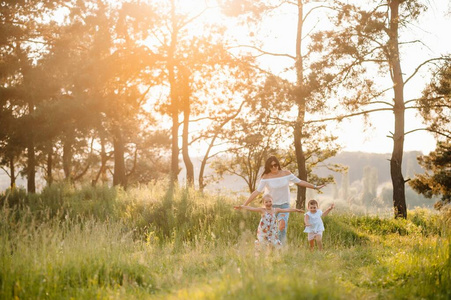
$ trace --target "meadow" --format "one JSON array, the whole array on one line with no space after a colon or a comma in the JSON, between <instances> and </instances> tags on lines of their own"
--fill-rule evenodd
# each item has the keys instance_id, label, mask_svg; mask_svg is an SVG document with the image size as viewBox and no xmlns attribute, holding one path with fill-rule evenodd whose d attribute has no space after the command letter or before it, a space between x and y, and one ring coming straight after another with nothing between
<instances>
[{"instance_id":1,"label":"meadow","mask_svg":"<svg viewBox=\"0 0 451 300\"><path fill-rule=\"evenodd\" d=\"M408 220L387 218L370 215L354 215L339 207L325 218L324 252L309 252L300 214L290 214L288 244L280 251L256 255L254 248L255 232L259 218L259 214L232 210L237 200L218 195L201 194L195 191L182 189L170 189L162 183L122 190L105 186L96 188L88 186L77 188L66 185L54 185L38 194L28 195L21 189L0 193L0 299L271 299L279 297L283 299L451 299L450 210L440 213L423 209L409 210Z\"/></svg>"}]
</instances>

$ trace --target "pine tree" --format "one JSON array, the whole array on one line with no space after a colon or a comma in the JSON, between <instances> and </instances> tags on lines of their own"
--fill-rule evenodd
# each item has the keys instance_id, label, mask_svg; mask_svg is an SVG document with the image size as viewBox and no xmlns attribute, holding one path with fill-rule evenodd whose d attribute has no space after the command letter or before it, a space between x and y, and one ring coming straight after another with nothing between
<instances>
[{"instance_id":1,"label":"pine tree","mask_svg":"<svg viewBox=\"0 0 451 300\"><path fill-rule=\"evenodd\" d=\"M446 142L438 142L436 150L427 155L418 157L418 162L427 172L423 174L417 174L414 179L409 182L409 185L417 192L423 195L427 198L432 198L432 196L441 196L441 200L436 203L435 206L439 210L443 205L451 203L451 141Z\"/></svg>"}]
</instances>

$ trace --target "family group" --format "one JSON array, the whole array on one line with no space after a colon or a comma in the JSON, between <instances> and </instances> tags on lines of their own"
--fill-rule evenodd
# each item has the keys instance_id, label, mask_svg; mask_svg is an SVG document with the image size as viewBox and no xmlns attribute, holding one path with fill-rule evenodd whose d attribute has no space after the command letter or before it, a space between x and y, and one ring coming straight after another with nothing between
<instances>
[{"instance_id":1,"label":"family group","mask_svg":"<svg viewBox=\"0 0 451 300\"><path fill-rule=\"evenodd\" d=\"M282 170L279 161L274 155L267 159L262 177L257 188L249 197L243 205L236 206L233 208L257 212L261 214L261 219L257 231L257 237L256 244L259 248L262 247L280 248L286 241L286 236L288 220L290 212L296 212L303 213L304 211L300 209L290 208L290 195L289 184L294 183L302 187L314 189L321 189L324 185L317 186L300 179L287 170ZM317 200L309 200L307 207L307 212L304 216L304 224L305 228L304 232L308 234L308 239L311 250L314 250L315 240L319 250L322 250L322 235L325 228L322 220L322 216L327 216L330 211L334 208L334 204L324 211L320 210ZM248 206L261 192L265 191L262 200L264 206L259 208Z\"/></svg>"}]
</instances>

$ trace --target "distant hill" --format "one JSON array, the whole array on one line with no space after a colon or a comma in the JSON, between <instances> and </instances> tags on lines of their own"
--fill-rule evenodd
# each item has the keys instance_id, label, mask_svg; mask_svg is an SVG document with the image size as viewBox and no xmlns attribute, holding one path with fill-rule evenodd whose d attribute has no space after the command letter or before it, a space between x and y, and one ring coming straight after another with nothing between
<instances>
[{"instance_id":1,"label":"distant hill","mask_svg":"<svg viewBox=\"0 0 451 300\"><path fill-rule=\"evenodd\" d=\"M359 180L363 177L363 171L366 166L372 167L378 169L378 180L380 183L384 182L391 181L390 174L390 163L391 153L383 154L360 152L342 152L332 158L328 159L325 163L330 163L341 164L349 167L349 179L350 183ZM402 167L404 178L413 178L414 175L418 173L423 173L424 171L417 161L417 157L423 154L418 151L404 152ZM319 168L314 171L320 176L326 176L330 174L334 175L338 185L341 184L341 175L330 171L325 168Z\"/></svg>"}]
</instances>

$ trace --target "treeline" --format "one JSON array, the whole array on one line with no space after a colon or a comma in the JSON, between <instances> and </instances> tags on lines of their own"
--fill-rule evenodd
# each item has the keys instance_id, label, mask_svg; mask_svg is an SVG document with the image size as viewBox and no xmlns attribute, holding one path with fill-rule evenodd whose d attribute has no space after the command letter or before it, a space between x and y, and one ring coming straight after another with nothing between
<instances>
[{"instance_id":1,"label":"treeline","mask_svg":"<svg viewBox=\"0 0 451 300\"><path fill-rule=\"evenodd\" d=\"M178 7L172 1L152 1L146 4L141 1L8 1L2 4L1 43L1 115L0 150L1 163L11 179L12 188L19 174L26 175L29 192L36 192L36 174L41 174L49 186L56 180L76 181L88 180L95 184L100 181L125 186L139 182L148 182L171 174L173 180L177 179L180 151L188 170L190 184L195 180L187 148L194 142L213 140L209 146L224 132L218 131L230 120L236 117L252 88L241 88L259 77L241 60L235 59L225 48L220 26L213 25L199 33L190 34L200 23L187 13L177 11ZM194 133L189 127L193 115L204 115L202 126ZM183 143L179 148L179 128L183 128L182 137Z\"/></svg>"},{"instance_id":2,"label":"treeline","mask_svg":"<svg viewBox=\"0 0 451 300\"><path fill-rule=\"evenodd\" d=\"M90 181L94 185L101 182L124 186L169 177L172 183L177 182L181 158L185 167L187 184L203 190L211 178L204 175L206 164L212 164L218 176L226 173L238 175L245 180L250 191L254 190L265 158L272 153L283 157L282 164L304 180L317 184L333 182L332 176L320 177L313 173L314 168L336 154L340 148L327 122L386 110L394 113L395 122L393 134L394 148L390 162L395 215L405 217L406 211L402 163L404 134L404 113L406 109L418 109L430 126L426 129L450 137L446 119L449 108L449 92L442 89L440 78L445 78L448 70L447 57L431 58L420 64L406 80L402 78L399 27L409 28L409 22L416 22L428 6L420 1L382 1L382 5L365 5L327 1L320 6L304 2L229 0L207 1L158 0L154 1L65 0L47 1L3 1L0 28L0 151L1 165L10 177L12 189L19 174L26 175L28 193L36 192L36 176L40 174L50 186L54 181ZM263 27L280 21L280 17L294 11L297 20L293 25L293 50L267 51L264 46L275 43ZM404 99L403 87L428 62L439 62L435 79L418 99ZM284 59L282 72L269 71L261 57ZM374 76L374 67L392 79L382 89ZM202 149L195 155L202 157L200 171L195 174L190 154L195 149ZM305 200L305 189L300 188L297 197L297 207L303 207ZM308 19L321 17L324 23L317 29ZM327 165L333 170L342 172L343 166ZM222 153L228 154L226 159L214 159Z\"/></svg>"}]
</instances>

